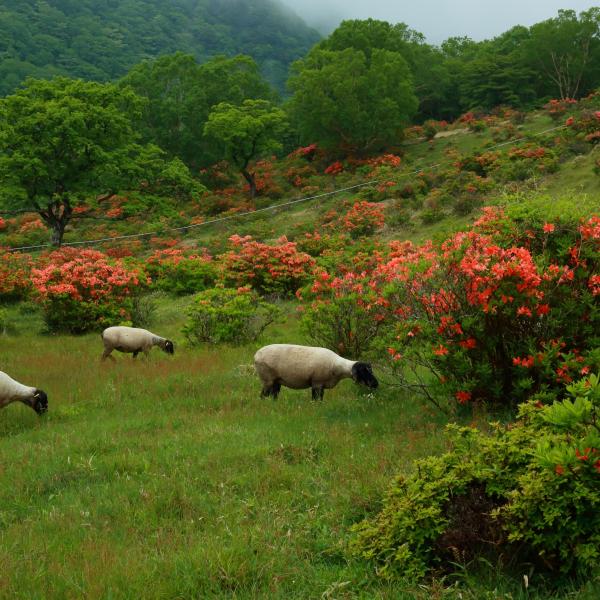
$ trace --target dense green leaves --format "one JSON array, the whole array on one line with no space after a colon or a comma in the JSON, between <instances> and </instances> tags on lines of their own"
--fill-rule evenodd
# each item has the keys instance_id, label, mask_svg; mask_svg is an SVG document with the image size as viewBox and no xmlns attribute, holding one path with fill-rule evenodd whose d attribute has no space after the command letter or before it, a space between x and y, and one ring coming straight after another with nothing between
<instances>
[{"instance_id":1,"label":"dense green leaves","mask_svg":"<svg viewBox=\"0 0 600 600\"><path fill-rule=\"evenodd\" d=\"M291 101L290 110L305 141L317 142L326 147L343 149L347 151L375 151L399 141L402 137L403 128L417 108L417 101L413 91L411 75L407 63L399 53L383 49L374 49L368 54L350 47L342 50L313 50L306 59L294 65L295 74L290 80L290 88L295 93Z\"/></svg>"},{"instance_id":2,"label":"dense green leaves","mask_svg":"<svg viewBox=\"0 0 600 600\"><path fill-rule=\"evenodd\" d=\"M169 56L163 56L153 61L146 61L135 67L120 81L123 86L131 86L138 95L147 99L139 125L144 140L155 143L172 156L177 156L189 165L209 164L217 158L213 147L203 139L203 131L211 108L222 101L238 105L247 99L274 99L274 93L260 74L258 66L249 56L238 56L233 58L217 57L201 65L190 55L177 53Z\"/></svg>"},{"instance_id":3,"label":"dense green leaves","mask_svg":"<svg viewBox=\"0 0 600 600\"><path fill-rule=\"evenodd\" d=\"M128 88L119 89L116 85L57 78L51 81L29 80L24 89L0 102L0 176L4 184L0 201L10 208L37 211L53 232L53 244L60 245L66 226L73 217L74 208L88 197L136 187L143 181L148 188L157 190L166 185L171 192L174 186L179 193L189 194L200 189L190 178L186 168L180 161L168 166L159 148L150 145L142 146L136 142L138 137L132 125L131 115L139 114L143 102Z\"/></svg>"},{"instance_id":4,"label":"dense green leaves","mask_svg":"<svg viewBox=\"0 0 600 600\"><path fill-rule=\"evenodd\" d=\"M227 103L219 103L211 112L205 127L205 133L207 137L212 139L220 147L224 157L232 161L238 168L250 186L251 197L255 196L256 188L254 173L249 172L248 167L251 161L265 154L275 152L281 148L280 140L286 127L286 116L283 110L274 106L266 100L245 100L240 107Z\"/></svg>"},{"instance_id":5,"label":"dense green leaves","mask_svg":"<svg viewBox=\"0 0 600 600\"><path fill-rule=\"evenodd\" d=\"M22 0L18 2L3 2L0 17L0 50L2 57L0 68L0 95L11 93L26 76L45 77L59 74L103 81L115 79L142 60L179 51L192 55L201 62L219 54L249 54L258 62L268 79L283 90L288 64L306 53L319 36L298 17L273 0L183 0L176 2L164 2L160 0L91 0L38 2L34 0Z\"/></svg>"},{"instance_id":6,"label":"dense green leaves","mask_svg":"<svg viewBox=\"0 0 600 600\"><path fill-rule=\"evenodd\" d=\"M355 553L378 564L378 575L388 578L407 576L419 578L434 567L452 571L457 560L466 561L483 554L503 565L503 555L560 575L578 574L586 577L595 573L600 555L600 486L600 438L597 421L600 404L600 389L597 376L593 375L567 388L575 400L559 402L544 408L535 400L521 406L519 420L507 427L494 424L490 435L471 428L449 427L452 446L447 454L418 461L412 476L397 478L386 495L381 512L373 518L356 526L357 535L352 547Z\"/></svg>"}]
</instances>

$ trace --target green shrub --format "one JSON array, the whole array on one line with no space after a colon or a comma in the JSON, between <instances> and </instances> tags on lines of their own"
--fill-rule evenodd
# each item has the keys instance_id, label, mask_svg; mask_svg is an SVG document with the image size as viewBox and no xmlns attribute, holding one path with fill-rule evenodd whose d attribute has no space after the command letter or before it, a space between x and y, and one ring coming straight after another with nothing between
<instances>
[{"instance_id":1,"label":"green shrub","mask_svg":"<svg viewBox=\"0 0 600 600\"><path fill-rule=\"evenodd\" d=\"M597 572L600 553L600 388L598 375L591 376L566 388L572 398L546 406L536 398L521 406L517 422L508 426L494 424L490 435L469 427L448 426L452 449L446 454L417 461L412 476L397 478L385 497L382 510L378 515L355 526L356 535L351 544L352 553L378 563L377 573L386 578L401 576L419 578L432 570L451 571L457 561L465 561L484 555L502 565L503 556L534 564L558 577L574 575L585 577Z\"/></svg>"},{"instance_id":2,"label":"green shrub","mask_svg":"<svg viewBox=\"0 0 600 600\"><path fill-rule=\"evenodd\" d=\"M221 287L218 287L198 293L188 313L188 318L183 328L183 332L190 344L229 342L236 345L256 340L268 325L274 322L280 314L280 310L276 306L261 299L257 293L247 288L234 289Z\"/></svg>"},{"instance_id":3,"label":"green shrub","mask_svg":"<svg viewBox=\"0 0 600 600\"><path fill-rule=\"evenodd\" d=\"M205 252L199 255L185 255L181 249L166 249L156 251L148 260L148 272L152 278L154 288L172 295L183 295L196 293L213 286L217 277L217 272L215 263L210 256Z\"/></svg>"}]
</instances>

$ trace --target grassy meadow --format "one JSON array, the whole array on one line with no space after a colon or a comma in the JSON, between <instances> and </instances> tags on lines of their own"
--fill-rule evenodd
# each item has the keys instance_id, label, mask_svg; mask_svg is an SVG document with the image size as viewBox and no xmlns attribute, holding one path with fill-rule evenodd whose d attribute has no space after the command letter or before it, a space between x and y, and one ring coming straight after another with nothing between
<instances>
[{"instance_id":1,"label":"grassy meadow","mask_svg":"<svg viewBox=\"0 0 600 600\"><path fill-rule=\"evenodd\" d=\"M260 387L251 365L255 347L190 349L181 343L180 326L185 300L161 303L153 329L180 342L173 358L154 350L149 360L118 354L116 363L98 361L103 347L97 334L78 337L39 335L36 314L13 314L17 329L3 339L2 370L48 391L50 405L48 414L41 418L23 405L9 405L0 415L0 598L440 598L444 597L495 598L553 597L526 593L518 581L499 579L493 573L470 575L455 581L437 580L422 586L381 583L367 565L349 560L344 549L351 525L376 509L393 474L410 469L412 459L443 449L443 426L447 418L422 401L384 383L371 396L347 380L325 395L325 402L311 402L309 391L283 390L278 402L259 398ZM268 333L268 342L298 339L292 306L289 321ZM587 588L567 597L594 598L595 590ZM484 424L484 415L469 415L464 419Z\"/></svg>"},{"instance_id":2,"label":"grassy meadow","mask_svg":"<svg viewBox=\"0 0 600 600\"><path fill-rule=\"evenodd\" d=\"M392 378L375 368L382 385L373 395L346 380L325 394L325 402L311 402L310 391L283 390L278 400L260 399L260 385L252 367L252 355L263 342L302 342L292 304L287 305L288 321L268 329L260 343L242 347L186 347L181 332L187 300L161 298L150 328L177 343L174 358L153 349L150 359L115 353L117 361L101 363L102 344L98 333L78 337L45 335L39 313L28 303L7 307L8 333L2 336L0 368L22 382L43 388L49 395L49 413L40 419L31 409L15 404L0 411L0 598L47 599L330 598L413 598L526 599L575 598L589 600L600 598L600 577L580 589L575 583L551 592L537 575L521 570L509 578L487 563L458 567L458 575L431 579L420 585L400 581L389 585L377 578L371 565L351 560L345 550L352 524L377 511L393 475L410 470L414 459L444 450L443 429L449 418L421 399L389 384ZM524 194L551 219L566 214L589 215L598 209L598 177L591 172L596 153L574 160L568 169L531 184ZM270 239L316 221L320 215L339 205L339 197L260 215L196 230L193 243L201 245L236 232ZM483 143L476 135L458 135L414 147L406 171L449 159L447 149L466 151ZM438 239L472 221L473 216L452 215L437 223L383 228L380 239ZM525 205L525 196L498 188L490 204ZM485 427L492 414L463 414L459 421ZM530 125L533 132L545 130L552 122L540 117ZM528 590L522 583L525 573L530 574Z\"/></svg>"},{"instance_id":3,"label":"grassy meadow","mask_svg":"<svg viewBox=\"0 0 600 600\"><path fill-rule=\"evenodd\" d=\"M7 407L0 416L0 596L8 598L88 598L317 597L337 586L393 598L396 592L365 581L365 569L347 564L341 547L349 525L374 508L391 476L415 457L440 448L442 418L425 406L383 388L376 396L366 396L350 382L343 382L320 403L310 402L310 392L284 391L277 402L259 398L260 387L251 366L254 347L192 350L179 346L173 359L155 349L149 361L118 355L116 363L100 363L101 343L98 334L81 337L41 336L27 330L3 340L2 369L48 391L50 411L43 419L21 404ZM177 305L161 315L154 329L179 341L178 323L173 318ZM285 327L273 333L273 339L287 339Z\"/></svg>"}]
</instances>

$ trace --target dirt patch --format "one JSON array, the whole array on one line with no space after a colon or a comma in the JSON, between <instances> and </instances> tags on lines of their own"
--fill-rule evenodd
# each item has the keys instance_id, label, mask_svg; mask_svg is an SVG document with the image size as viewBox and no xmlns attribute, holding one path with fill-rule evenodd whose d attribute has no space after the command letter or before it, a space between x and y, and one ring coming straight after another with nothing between
<instances>
[{"instance_id":1,"label":"dirt patch","mask_svg":"<svg viewBox=\"0 0 600 600\"><path fill-rule=\"evenodd\" d=\"M446 131L439 132L435 135L434 139L450 137L456 135L469 133L469 129L467 128L460 128L462 129L457 129Z\"/></svg>"}]
</instances>

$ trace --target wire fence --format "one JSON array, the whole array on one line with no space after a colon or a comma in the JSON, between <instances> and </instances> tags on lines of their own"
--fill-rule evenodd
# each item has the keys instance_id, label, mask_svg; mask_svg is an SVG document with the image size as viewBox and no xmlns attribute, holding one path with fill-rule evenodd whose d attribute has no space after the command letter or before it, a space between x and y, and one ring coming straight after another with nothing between
<instances>
[{"instance_id":1,"label":"wire fence","mask_svg":"<svg viewBox=\"0 0 600 600\"><path fill-rule=\"evenodd\" d=\"M164 235L168 233L183 232L232 220L241 219L264 212L274 211L305 202L337 195L347 192L384 183L383 179L374 179L331 191L299 198L261 208L238 213L187 225L178 227L169 227L149 232L105 237L68 242L61 244L68 247L99 244ZM490 151L507 146L516 144L560 130L565 129L567 125L560 125L533 134L529 134L493 145L484 149ZM387 177L384 181L397 183L407 178L451 164L450 160L425 166L409 172L403 173L394 178ZM9 252L42 250L53 246L49 243L8 248L4 249Z\"/></svg>"}]
</instances>

